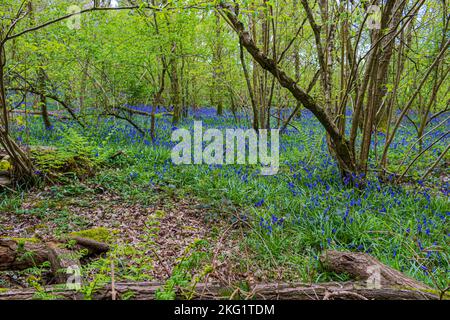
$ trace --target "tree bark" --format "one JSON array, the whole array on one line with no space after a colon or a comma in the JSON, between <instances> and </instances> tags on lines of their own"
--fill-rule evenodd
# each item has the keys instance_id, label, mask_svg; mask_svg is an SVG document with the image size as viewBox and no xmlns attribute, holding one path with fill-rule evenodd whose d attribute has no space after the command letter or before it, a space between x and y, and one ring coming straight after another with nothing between
<instances>
[{"instance_id":1,"label":"tree bark","mask_svg":"<svg viewBox=\"0 0 450 320\"><path fill-rule=\"evenodd\" d=\"M368 100L364 115L363 135L360 153L360 161L359 165L361 170L366 173L367 169L372 138L373 133L376 126L376 115L387 92L385 85L388 73L388 69L392 56L394 45L393 37L394 39L399 25L405 2L405 1L390 1L386 6L381 18L381 29L376 31L374 36L373 62L370 72L370 84L368 92ZM393 35L386 36L386 31Z\"/></svg>"},{"instance_id":2,"label":"tree bark","mask_svg":"<svg viewBox=\"0 0 450 320\"><path fill-rule=\"evenodd\" d=\"M39 243L23 242L23 243L10 239L4 239L0 238L0 271L11 270L22 270L39 265L48 260L48 250L47 246Z\"/></svg>"},{"instance_id":3,"label":"tree bark","mask_svg":"<svg viewBox=\"0 0 450 320\"><path fill-rule=\"evenodd\" d=\"M24 153L9 135L9 117L6 103L6 99L4 77L4 68L6 64L6 55L2 36L0 33L0 107L2 115L0 123L0 145L4 147L5 150L12 160L14 176L22 179L31 178L34 174L33 165L28 155Z\"/></svg>"},{"instance_id":4,"label":"tree bark","mask_svg":"<svg viewBox=\"0 0 450 320\"><path fill-rule=\"evenodd\" d=\"M176 52L177 54L177 46L176 42L172 42L172 48L169 61L170 68L171 94L171 98L173 106L173 120L172 122L175 126L181 119L182 114L181 113L181 107L180 86L177 67Z\"/></svg>"},{"instance_id":5,"label":"tree bark","mask_svg":"<svg viewBox=\"0 0 450 320\"><path fill-rule=\"evenodd\" d=\"M254 91L251 83L250 78L245 59L242 43L241 40L239 44L240 50L240 59L245 79L246 79L246 83L249 95L253 113L253 117L252 126L255 131L259 131L258 105L254 96Z\"/></svg>"},{"instance_id":6,"label":"tree bark","mask_svg":"<svg viewBox=\"0 0 450 320\"><path fill-rule=\"evenodd\" d=\"M24 240L24 241L6 238L0 238L0 271L11 270L22 270L39 265L46 261L50 261L54 272L71 265L78 264L77 260L74 256L72 251L66 249L60 244L51 242L47 243L36 243ZM88 249L90 254L96 255L106 252L110 249L109 245L90 239L79 237L72 237L71 239L75 240L79 248L84 248Z\"/></svg>"},{"instance_id":7,"label":"tree bark","mask_svg":"<svg viewBox=\"0 0 450 320\"><path fill-rule=\"evenodd\" d=\"M213 46L213 70L212 79L213 77L212 86L212 104L216 106L217 114L219 116L223 115L223 96L224 92L223 85L223 71L224 67L222 61L223 44L222 29L220 22L220 15L215 11L215 42Z\"/></svg>"},{"instance_id":8,"label":"tree bark","mask_svg":"<svg viewBox=\"0 0 450 320\"><path fill-rule=\"evenodd\" d=\"M76 237L71 237L71 239L75 240L78 244L88 249L93 253L97 254L104 253L110 250L110 246L107 244L90 239L74 236Z\"/></svg>"}]
</instances>

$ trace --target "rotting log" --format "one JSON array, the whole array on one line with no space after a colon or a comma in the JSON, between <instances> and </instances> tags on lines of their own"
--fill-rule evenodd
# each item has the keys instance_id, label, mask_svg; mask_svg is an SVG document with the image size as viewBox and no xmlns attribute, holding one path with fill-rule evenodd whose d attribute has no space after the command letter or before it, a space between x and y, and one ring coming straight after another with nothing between
<instances>
[{"instance_id":1,"label":"rotting log","mask_svg":"<svg viewBox=\"0 0 450 320\"><path fill-rule=\"evenodd\" d=\"M386 288L372 289L364 287L365 283L355 282L347 282L344 283L300 284L275 283L250 286L249 292L237 291L233 298L248 299L273 300L324 300L345 299L378 300L436 300L440 298L435 294L411 289ZM118 299L125 295L134 300L155 300L155 293L165 284L154 282L124 282L115 284L114 290ZM230 298L228 293L233 292L235 288L224 287L214 283L198 284L189 295L193 300L225 300ZM81 300L85 298L82 293L55 286L45 287L45 293L53 295L56 299L69 300ZM0 300L30 300L35 298L36 291L32 289L14 290L0 293ZM112 294L111 285L107 285L94 291L90 298L97 300L111 300ZM186 299L186 294L179 290L177 290L177 299Z\"/></svg>"},{"instance_id":2,"label":"rotting log","mask_svg":"<svg viewBox=\"0 0 450 320\"><path fill-rule=\"evenodd\" d=\"M51 262L52 270L58 278L57 271L64 268L75 265L79 265L78 259L75 258L75 252L62 248L61 243L43 242L36 243L25 239L21 240L10 238L0 238L0 271L13 270L22 270L39 265L46 261ZM109 250L109 245L92 240L79 237L74 237L74 239L80 247L88 249L90 254L98 254L103 253ZM64 279L60 278L61 282Z\"/></svg>"},{"instance_id":3,"label":"rotting log","mask_svg":"<svg viewBox=\"0 0 450 320\"><path fill-rule=\"evenodd\" d=\"M51 265L51 269L57 283L66 283L69 276L66 272L70 266L72 268L76 267L80 268L80 262L78 258L76 253L72 251L62 247L57 243L47 243L48 251L48 259Z\"/></svg>"},{"instance_id":4,"label":"rotting log","mask_svg":"<svg viewBox=\"0 0 450 320\"><path fill-rule=\"evenodd\" d=\"M70 239L74 240L79 245L83 247L89 249L90 253L99 254L104 253L110 250L110 246L108 244L91 239L77 236L71 236Z\"/></svg>"},{"instance_id":5,"label":"rotting log","mask_svg":"<svg viewBox=\"0 0 450 320\"><path fill-rule=\"evenodd\" d=\"M0 238L0 271L11 270L23 270L40 264L48 260L48 249L46 245L41 243L35 243L25 240L23 241L5 238Z\"/></svg>"},{"instance_id":6,"label":"rotting log","mask_svg":"<svg viewBox=\"0 0 450 320\"><path fill-rule=\"evenodd\" d=\"M347 273L354 279L367 281L371 276L373 280L378 280L382 286L405 288L409 288L419 290L431 290L431 288L417 281L390 267L383 264L375 258L365 253L353 252L343 252L331 250L327 250L321 255L320 260L325 269L339 273Z\"/></svg>"}]
</instances>

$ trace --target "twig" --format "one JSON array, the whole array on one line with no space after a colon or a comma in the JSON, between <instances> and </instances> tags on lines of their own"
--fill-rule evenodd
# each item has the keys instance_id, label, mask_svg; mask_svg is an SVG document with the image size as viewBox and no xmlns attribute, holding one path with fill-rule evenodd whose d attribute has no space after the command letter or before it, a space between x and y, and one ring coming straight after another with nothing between
<instances>
[{"instance_id":1,"label":"twig","mask_svg":"<svg viewBox=\"0 0 450 320\"><path fill-rule=\"evenodd\" d=\"M450 143L446 148L441 154L438 158L433 164L426 172L421 178L421 180L424 180L433 170L442 159L448 151L450 148Z\"/></svg>"},{"instance_id":2,"label":"twig","mask_svg":"<svg viewBox=\"0 0 450 320\"><path fill-rule=\"evenodd\" d=\"M357 293L348 291L337 291L335 292L327 292L324 297L323 300L332 300L329 298L338 297L343 297L348 296L353 297L359 300L368 300L367 298Z\"/></svg>"},{"instance_id":3,"label":"twig","mask_svg":"<svg viewBox=\"0 0 450 320\"><path fill-rule=\"evenodd\" d=\"M111 292L112 300L116 300L116 296L115 281L115 274L114 265L114 261L115 260L111 259Z\"/></svg>"}]
</instances>

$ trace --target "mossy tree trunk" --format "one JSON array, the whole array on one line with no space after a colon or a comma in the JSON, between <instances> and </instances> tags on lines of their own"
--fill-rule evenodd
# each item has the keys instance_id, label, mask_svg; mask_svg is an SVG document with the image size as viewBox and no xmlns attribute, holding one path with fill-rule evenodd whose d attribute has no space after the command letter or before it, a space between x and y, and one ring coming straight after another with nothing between
<instances>
[{"instance_id":1,"label":"mossy tree trunk","mask_svg":"<svg viewBox=\"0 0 450 320\"><path fill-rule=\"evenodd\" d=\"M29 157L15 142L11 137L9 133L10 126L9 125L9 118L8 114L5 90L4 69L6 62L6 57L4 43L0 33L0 107L2 115L0 129L0 144L11 158L13 167L13 174L16 179L28 179L33 177L34 173L33 165Z\"/></svg>"}]
</instances>

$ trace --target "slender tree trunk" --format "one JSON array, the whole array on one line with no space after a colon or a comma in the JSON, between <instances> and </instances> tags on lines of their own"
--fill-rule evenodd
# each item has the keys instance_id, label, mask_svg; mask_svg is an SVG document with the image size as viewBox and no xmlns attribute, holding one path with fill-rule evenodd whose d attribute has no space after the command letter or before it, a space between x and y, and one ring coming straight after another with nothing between
<instances>
[{"instance_id":1,"label":"slender tree trunk","mask_svg":"<svg viewBox=\"0 0 450 320\"><path fill-rule=\"evenodd\" d=\"M376 31L374 39L376 43L373 51L374 61L371 72L369 91L369 98L365 114L365 118L359 166L361 170L366 174L369 154L373 133L376 129L376 119L377 111L381 108L383 99L386 94L386 84L388 69L392 55L394 44L393 38L399 25L405 3L405 1L400 0L394 1L387 4L382 16L381 23L381 29ZM387 37L384 32L386 29L391 33Z\"/></svg>"},{"instance_id":2,"label":"slender tree trunk","mask_svg":"<svg viewBox=\"0 0 450 320\"><path fill-rule=\"evenodd\" d=\"M3 46L1 46L0 49L0 101L2 116L2 121L3 129L5 134L9 134L9 115L7 110L6 101L5 85L4 80L4 68L6 64L6 58L5 51Z\"/></svg>"},{"instance_id":3,"label":"slender tree trunk","mask_svg":"<svg viewBox=\"0 0 450 320\"><path fill-rule=\"evenodd\" d=\"M0 127L0 144L11 158L14 172L15 178L24 179L32 178L34 174L33 164L27 154L22 150L20 148L9 135L9 117L7 109L4 78L4 68L6 64L6 57L4 47L0 45L0 106L2 114L2 119Z\"/></svg>"},{"instance_id":4,"label":"slender tree trunk","mask_svg":"<svg viewBox=\"0 0 450 320\"><path fill-rule=\"evenodd\" d=\"M223 87L223 65L222 58L223 44L221 23L219 14L215 11L215 41L213 51L213 86L212 90L213 96L212 103L216 106L218 115L223 115L223 96L224 92Z\"/></svg>"},{"instance_id":5,"label":"slender tree trunk","mask_svg":"<svg viewBox=\"0 0 450 320\"><path fill-rule=\"evenodd\" d=\"M45 94L46 90L46 84L45 77L46 79L45 71L41 68L43 67L39 67L37 73L38 71L38 86L40 94L39 95L38 103L41 110L43 122L46 129L51 129L52 125L50 121L48 112L47 99Z\"/></svg>"},{"instance_id":6,"label":"slender tree trunk","mask_svg":"<svg viewBox=\"0 0 450 320\"><path fill-rule=\"evenodd\" d=\"M295 79L296 83L298 83L300 79L300 58L299 53L300 49L298 40L295 40L294 47L294 63ZM300 23L299 19L298 18L298 0L294 0L293 3L293 11L294 17L296 24ZM295 116L298 111L301 107L301 103L298 101L296 101L295 112L296 113L292 115ZM287 124L284 126L284 130L286 128Z\"/></svg>"},{"instance_id":7,"label":"slender tree trunk","mask_svg":"<svg viewBox=\"0 0 450 320\"><path fill-rule=\"evenodd\" d=\"M257 131L259 130L258 111L257 104L254 95L254 90L253 90L251 82L249 73L247 67L244 54L242 42L240 41L239 45L240 49L240 58L242 67L246 81L248 91L250 99L252 109L253 113L253 120L252 125L253 129Z\"/></svg>"},{"instance_id":8,"label":"slender tree trunk","mask_svg":"<svg viewBox=\"0 0 450 320\"><path fill-rule=\"evenodd\" d=\"M88 77L89 65L90 61L89 57L90 56L86 57L84 65L82 69L82 76L80 86L80 94L79 101L80 113L82 113L83 115L86 96L87 86L87 81Z\"/></svg>"},{"instance_id":9,"label":"slender tree trunk","mask_svg":"<svg viewBox=\"0 0 450 320\"><path fill-rule=\"evenodd\" d=\"M173 108L173 119L171 123L176 124L180 121L181 117L181 109L180 90L180 86L177 67L176 53L177 51L177 44L173 41L172 46L170 61L170 67L171 93L171 97Z\"/></svg>"},{"instance_id":10,"label":"slender tree trunk","mask_svg":"<svg viewBox=\"0 0 450 320\"><path fill-rule=\"evenodd\" d=\"M232 6L222 2L219 6L228 19L227 20L239 36L240 42L252 56L257 63L264 69L268 71L274 75L281 86L289 90L294 97L303 104L303 106L311 111L320 122L330 136L331 143L331 147L338 163L340 169L343 177L356 172L355 158L349 143L344 136L340 134L339 130L324 108L318 105L316 101L306 92L298 86L296 82L291 78L278 66L277 62L269 58L259 49L249 33L244 29L244 25L237 17Z\"/></svg>"}]
</instances>

